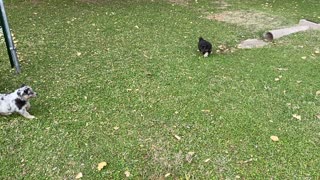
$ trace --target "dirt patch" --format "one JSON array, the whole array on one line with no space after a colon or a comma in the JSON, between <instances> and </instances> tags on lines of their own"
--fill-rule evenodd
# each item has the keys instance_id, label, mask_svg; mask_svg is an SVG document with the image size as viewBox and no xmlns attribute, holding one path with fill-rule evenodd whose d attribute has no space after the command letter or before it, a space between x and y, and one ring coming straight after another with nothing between
<instances>
[{"instance_id":1,"label":"dirt patch","mask_svg":"<svg viewBox=\"0 0 320 180\"><path fill-rule=\"evenodd\" d=\"M37 4L41 3L41 0L31 0L30 2L33 4Z\"/></svg>"},{"instance_id":2,"label":"dirt patch","mask_svg":"<svg viewBox=\"0 0 320 180\"><path fill-rule=\"evenodd\" d=\"M262 47L268 44L268 43L263 40L255 39L248 39L246 40L241 42L238 46L238 48L244 49L257 48Z\"/></svg>"},{"instance_id":3,"label":"dirt patch","mask_svg":"<svg viewBox=\"0 0 320 180\"><path fill-rule=\"evenodd\" d=\"M265 30L274 28L278 28L285 25L285 20L283 17L279 17L269 14L261 12L248 11L244 11L238 10L240 11L225 11L221 13L215 14L211 14L205 17L207 18L207 19L219 21L246 27L254 31Z\"/></svg>"},{"instance_id":4,"label":"dirt patch","mask_svg":"<svg viewBox=\"0 0 320 180\"><path fill-rule=\"evenodd\" d=\"M230 4L223 0L218 0L213 2L214 6L218 9L226 9L231 6Z\"/></svg>"},{"instance_id":5,"label":"dirt patch","mask_svg":"<svg viewBox=\"0 0 320 180\"><path fill-rule=\"evenodd\" d=\"M190 0L167 0L171 3L182 5L187 5L189 1Z\"/></svg>"},{"instance_id":6,"label":"dirt patch","mask_svg":"<svg viewBox=\"0 0 320 180\"><path fill-rule=\"evenodd\" d=\"M99 4L105 2L102 0L78 0L78 2L85 3Z\"/></svg>"},{"instance_id":7,"label":"dirt patch","mask_svg":"<svg viewBox=\"0 0 320 180\"><path fill-rule=\"evenodd\" d=\"M217 8L218 9L225 9L231 6L230 4L223 0L217 0L212 2L213 6ZM181 5L187 5L192 1L196 3L201 3L197 1L199 0L167 0L171 3Z\"/></svg>"},{"instance_id":8,"label":"dirt patch","mask_svg":"<svg viewBox=\"0 0 320 180\"><path fill-rule=\"evenodd\" d=\"M184 160L182 152L180 151L176 153L169 153L165 150L159 147L155 146L153 146L152 149L152 160L157 164L161 166L162 168L167 169L171 169L182 165Z\"/></svg>"}]
</instances>

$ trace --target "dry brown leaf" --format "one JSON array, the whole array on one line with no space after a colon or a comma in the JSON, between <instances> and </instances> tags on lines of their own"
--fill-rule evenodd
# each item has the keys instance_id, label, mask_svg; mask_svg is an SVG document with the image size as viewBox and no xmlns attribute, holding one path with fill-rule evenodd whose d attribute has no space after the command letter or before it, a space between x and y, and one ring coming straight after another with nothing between
<instances>
[{"instance_id":1,"label":"dry brown leaf","mask_svg":"<svg viewBox=\"0 0 320 180\"><path fill-rule=\"evenodd\" d=\"M271 140L275 142L279 141L279 138L276 136L271 136L271 138L270 136Z\"/></svg>"},{"instance_id":2,"label":"dry brown leaf","mask_svg":"<svg viewBox=\"0 0 320 180\"><path fill-rule=\"evenodd\" d=\"M83 174L81 172L77 174L75 178L78 179L79 179L83 177Z\"/></svg>"},{"instance_id":3,"label":"dry brown leaf","mask_svg":"<svg viewBox=\"0 0 320 180\"><path fill-rule=\"evenodd\" d=\"M126 177L130 177L131 175L132 174L128 171L125 171L124 173Z\"/></svg>"},{"instance_id":4,"label":"dry brown leaf","mask_svg":"<svg viewBox=\"0 0 320 180\"><path fill-rule=\"evenodd\" d=\"M97 169L100 171L108 164L105 162L100 162L98 165Z\"/></svg>"},{"instance_id":5,"label":"dry brown leaf","mask_svg":"<svg viewBox=\"0 0 320 180\"><path fill-rule=\"evenodd\" d=\"M293 114L292 116L296 119L301 120L301 115Z\"/></svg>"},{"instance_id":6,"label":"dry brown leaf","mask_svg":"<svg viewBox=\"0 0 320 180\"><path fill-rule=\"evenodd\" d=\"M320 118L320 114L317 114L316 116L319 120Z\"/></svg>"},{"instance_id":7,"label":"dry brown leaf","mask_svg":"<svg viewBox=\"0 0 320 180\"><path fill-rule=\"evenodd\" d=\"M181 139L181 137L177 135L174 135L175 138L180 141Z\"/></svg>"}]
</instances>

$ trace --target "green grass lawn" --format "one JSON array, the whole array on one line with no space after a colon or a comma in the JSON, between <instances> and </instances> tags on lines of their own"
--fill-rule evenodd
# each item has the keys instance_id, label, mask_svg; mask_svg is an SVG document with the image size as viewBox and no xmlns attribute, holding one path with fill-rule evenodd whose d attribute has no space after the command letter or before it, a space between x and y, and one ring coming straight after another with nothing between
<instances>
[{"instance_id":1,"label":"green grass lawn","mask_svg":"<svg viewBox=\"0 0 320 180\"><path fill-rule=\"evenodd\" d=\"M12 91L24 83L30 85L38 93L38 97L32 100L31 114L38 118L31 121L18 115L0 117L0 179L74 179L80 171L85 179L126 179L125 172L131 172L128 178L136 179L318 179L320 175L320 95L316 95L320 88L320 56L319 51L320 31L311 31L299 33L276 40L264 48L244 50L234 48L241 40L258 37L270 27L257 20L257 25L235 24L206 19L207 15L229 11L258 12L279 18L279 26L292 25L304 18L320 23L320 3L316 0L300 1L296 0L274 1L254 0L245 2L238 0L214 1L205 0L187 1L177 0L175 4L169 1L129 0L114 1L108 0L28 0L9 0L5 2L10 26L15 37L23 72L17 76L10 67L4 43L0 45L1 73L0 88L2 93ZM211 41L216 49L220 45L226 45L233 52L217 53L204 59L197 51L197 43L199 35ZM108 164L100 171L96 170L99 163L104 161ZM279 142L274 142L269 138L273 135L279 137Z\"/></svg>"}]
</instances>

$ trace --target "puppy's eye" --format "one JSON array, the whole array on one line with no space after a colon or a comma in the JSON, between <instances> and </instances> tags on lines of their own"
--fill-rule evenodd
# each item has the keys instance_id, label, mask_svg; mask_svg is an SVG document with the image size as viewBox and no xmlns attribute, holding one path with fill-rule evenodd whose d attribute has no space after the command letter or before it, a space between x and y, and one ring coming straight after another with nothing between
<instances>
[{"instance_id":1,"label":"puppy's eye","mask_svg":"<svg viewBox=\"0 0 320 180\"><path fill-rule=\"evenodd\" d=\"M30 92L29 88L24 90L24 94L29 94Z\"/></svg>"}]
</instances>

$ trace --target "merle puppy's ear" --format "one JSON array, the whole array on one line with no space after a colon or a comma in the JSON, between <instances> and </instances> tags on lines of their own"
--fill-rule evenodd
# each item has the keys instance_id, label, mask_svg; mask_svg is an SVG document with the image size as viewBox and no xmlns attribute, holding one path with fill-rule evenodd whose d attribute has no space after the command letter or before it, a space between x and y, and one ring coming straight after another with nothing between
<instances>
[{"instance_id":1,"label":"merle puppy's ear","mask_svg":"<svg viewBox=\"0 0 320 180\"><path fill-rule=\"evenodd\" d=\"M27 85L23 84L22 84L20 88L25 87Z\"/></svg>"},{"instance_id":2,"label":"merle puppy's ear","mask_svg":"<svg viewBox=\"0 0 320 180\"><path fill-rule=\"evenodd\" d=\"M20 98L21 96L22 95L20 90L19 91L18 89L17 94Z\"/></svg>"}]
</instances>

